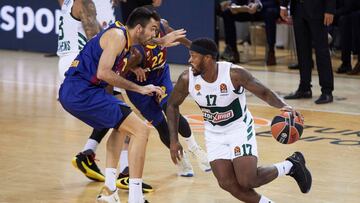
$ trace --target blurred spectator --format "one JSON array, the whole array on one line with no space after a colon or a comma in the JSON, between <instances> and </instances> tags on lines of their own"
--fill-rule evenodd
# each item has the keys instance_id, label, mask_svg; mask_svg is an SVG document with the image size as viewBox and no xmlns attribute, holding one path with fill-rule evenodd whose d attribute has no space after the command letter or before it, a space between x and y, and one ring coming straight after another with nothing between
<instances>
[{"instance_id":1,"label":"blurred spectator","mask_svg":"<svg viewBox=\"0 0 360 203\"><path fill-rule=\"evenodd\" d=\"M360 73L359 52L359 40L360 36L359 31L360 23L359 25L360 11L360 0L340 0L340 6L336 12L336 16L339 20L341 44L341 59L342 63L336 72L341 74L342 73L356 74ZM358 62L352 71L351 58L351 51L354 50L354 55L358 55Z\"/></svg>"},{"instance_id":2,"label":"blurred spectator","mask_svg":"<svg viewBox=\"0 0 360 203\"><path fill-rule=\"evenodd\" d=\"M276 0L232 0L228 1L222 2L221 7L223 11L221 14L224 22L225 40L226 45L225 50L221 55L223 59L225 59L234 63L239 63L240 59L239 54L236 43L236 34L235 21L243 22L250 21L264 21L267 40L268 49L266 63L268 65L276 65L275 53L274 46L275 48L276 30L276 22L279 17L279 6Z\"/></svg>"},{"instance_id":3,"label":"blurred spectator","mask_svg":"<svg viewBox=\"0 0 360 203\"><path fill-rule=\"evenodd\" d=\"M336 1L334 0L291 0L290 11L292 17L294 28L298 60L300 69L300 83L298 88L295 92L283 97L286 99L291 99L312 98L311 83L312 42L315 49L316 61L319 77L319 81L321 88L321 96L314 102L317 104L323 104L333 102L333 97L332 92L334 88L334 81L330 56L328 41L328 34L327 27L332 23L335 11ZM290 0L281 0L281 9L280 14L283 20L288 21L288 13L287 8Z\"/></svg>"}]
</instances>

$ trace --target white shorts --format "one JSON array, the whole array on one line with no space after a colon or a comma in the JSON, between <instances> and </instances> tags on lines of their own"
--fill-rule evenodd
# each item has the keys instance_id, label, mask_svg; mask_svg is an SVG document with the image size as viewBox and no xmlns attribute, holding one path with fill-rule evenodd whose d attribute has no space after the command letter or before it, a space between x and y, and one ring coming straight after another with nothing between
<instances>
[{"instance_id":1,"label":"white shorts","mask_svg":"<svg viewBox=\"0 0 360 203\"><path fill-rule=\"evenodd\" d=\"M238 128L227 132L219 133L214 133L205 131L205 137L208 156L208 160L209 162L213 161L217 159L223 159L232 160L238 157L252 155L258 157L257 145L255 133L254 122L248 126L244 125L239 126Z\"/></svg>"},{"instance_id":2,"label":"white shorts","mask_svg":"<svg viewBox=\"0 0 360 203\"><path fill-rule=\"evenodd\" d=\"M65 78L64 74L69 68L74 59L76 58L77 54L78 53L70 53L59 57L58 67L58 71L60 78L61 82L60 80L61 84Z\"/></svg>"}]
</instances>

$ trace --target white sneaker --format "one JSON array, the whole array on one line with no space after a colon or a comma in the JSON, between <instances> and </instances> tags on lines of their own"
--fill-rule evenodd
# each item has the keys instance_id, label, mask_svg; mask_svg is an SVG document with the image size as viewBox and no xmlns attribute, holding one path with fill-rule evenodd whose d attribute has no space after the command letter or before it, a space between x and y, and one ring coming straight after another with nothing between
<instances>
[{"instance_id":1,"label":"white sneaker","mask_svg":"<svg viewBox=\"0 0 360 203\"><path fill-rule=\"evenodd\" d=\"M211 171L211 169L210 165L208 161L206 152L199 146L198 147L194 147L194 148L188 150L192 153L192 154L197 160L199 166L201 170L205 171L203 172L207 172Z\"/></svg>"},{"instance_id":2,"label":"white sneaker","mask_svg":"<svg viewBox=\"0 0 360 203\"><path fill-rule=\"evenodd\" d=\"M105 186L103 186L101 190L99 195L97 197L96 202L101 203L121 203L118 194L118 189L115 189L117 190L113 192L109 190L109 188Z\"/></svg>"},{"instance_id":3,"label":"white sneaker","mask_svg":"<svg viewBox=\"0 0 360 203\"><path fill-rule=\"evenodd\" d=\"M188 156L186 152L184 150L183 152L183 156L180 162L179 161L177 165L178 167L178 175L184 177L192 177L194 174L193 169Z\"/></svg>"}]
</instances>

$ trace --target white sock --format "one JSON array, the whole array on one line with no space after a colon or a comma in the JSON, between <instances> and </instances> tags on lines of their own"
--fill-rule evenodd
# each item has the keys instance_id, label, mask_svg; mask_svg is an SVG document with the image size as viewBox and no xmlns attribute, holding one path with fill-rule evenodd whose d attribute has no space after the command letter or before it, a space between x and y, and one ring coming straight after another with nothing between
<instances>
[{"instance_id":1,"label":"white sock","mask_svg":"<svg viewBox=\"0 0 360 203\"><path fill-rule=\"evenodd\" d=\"M128 168L128 151L126 150L122 150L120 154L120 174L127 166Z\"/></svg>"},{"instance_id":2,"label":"white sock","mask_svg":"<svg viewBox=\"0 0 360 203\"><path fill-rule=\"evenodd\" d=\"M98 144L99 144L96 140L92 139L89 138L83 149L83 151L85 151L89 149L90 149L94 152L96 151Z\"/></svg>"},{"instance_id":3,"label":"white sock","mask_svg":"<svg viewBox=\"0 0 360 203\"><path fill-rule=\"evenodd\" d=\"M187 138L184 138L186 143L188 147L188 149L193 149L199 147L196 141L194 136L193 135L192 133L191 136Z\"/></svg>"},{"instance_id":4,"label":"white sock","mask_svg":"<svg viewBox=\"0 0 360 203\"><path fill-rule=\"evenodd\" d=\"M266 197L262 195L260 200L259 203L276 203Z\"/></svg>"},{"instance_id":5,"label":"white sock","mask_svg":"<svg viewBox=\"0 0 360 203\"><path fill-rule=\"evenodd\" d=\"M139 200L143 200L142 185L142 179L140 178L130 178L129 181L129 197L128 202L131 203L137 203L141 201Z\"/></svg>"},{"instance_id":6,"label":"white sock","mask_svg":"<svg viewBox=\"0 0 360 203\"><path fill-rule=\"evenodd\" d=\"M293 165L290 161L287 160L279 163L274 164L276 167L278 171L278 177L283 176L289 173L289 172Z\"/></svg>"},{"instance_id":7,"label":"white sock","mask_svg":"<svg viewBox=\"0 0 360 203\"><path fill-rule=\"evenodd\" d=\"M107 186L111 191L115 191L116 189L116 172L117 172L116 168L106 168L105 171L105 186Z\"/></svg>"}]
</instances>

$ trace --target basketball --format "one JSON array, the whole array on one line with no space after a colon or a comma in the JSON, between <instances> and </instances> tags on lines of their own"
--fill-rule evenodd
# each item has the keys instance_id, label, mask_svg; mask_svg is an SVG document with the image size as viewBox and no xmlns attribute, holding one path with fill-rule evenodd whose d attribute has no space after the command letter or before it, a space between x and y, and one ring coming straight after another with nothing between
<instances>
[{"instance_id":1,"label":"basketball","mask_svg":"<svg viewBox=\"0 0 360 203\"><path fill-rule=\"evenodd\" d=\"M300 139L301 136L303 131L303 119L299 116L294 116L293 113L289 112L284 112L274 117L271 124L271 132L273 137L279 142L283 144L290 144L295 142Z\"/></svg>"}]
</instances>

